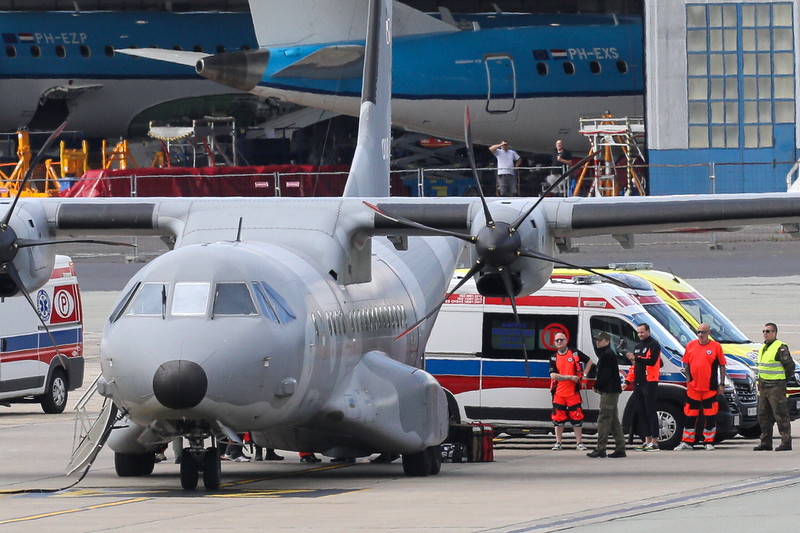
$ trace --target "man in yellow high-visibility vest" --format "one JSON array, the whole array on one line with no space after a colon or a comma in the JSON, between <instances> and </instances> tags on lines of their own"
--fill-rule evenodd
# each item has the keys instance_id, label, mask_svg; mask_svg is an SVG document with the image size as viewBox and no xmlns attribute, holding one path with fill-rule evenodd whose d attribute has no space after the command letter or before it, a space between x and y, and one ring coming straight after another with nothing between
<instances>
[{"instance_id":1,"label":"man in yellow high-visibility vest","mask_svg":"<svg viewBox=\"0 0 800 533\"><path fill-rule=\"evenodd\" d=\"M792 449L789 414L786 402L786 387L787 379L794 375L795 364L787 345L781 341L777 340L777 326L773 323L767 323L762 331L764 336L764 344L760 350L758 361L758 384L759 392L758 419L761 430L760 444L753 449L757 451L772 450L773 425L777 422L778 430L781 437L781 444L774 449L778 451L786 451Z\"/></svg>"}]
</instances>

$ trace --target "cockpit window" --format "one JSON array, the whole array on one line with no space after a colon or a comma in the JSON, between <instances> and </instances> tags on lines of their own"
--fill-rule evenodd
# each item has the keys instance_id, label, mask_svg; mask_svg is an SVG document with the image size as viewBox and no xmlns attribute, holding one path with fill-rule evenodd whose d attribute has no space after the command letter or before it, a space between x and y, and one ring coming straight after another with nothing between
<instances>
[{"instance_id":1,"label":"cockpit window","mask_svg":"<svg viewBox=\"0 0 800 533\"><path fill-rule=\"evenodd\" d=\"M144 283L134 298L126 313L127 315L140 316L163 316L165 310L166 292L166 285L162 283Z\"/></svg>"},{"instance_id":2,"label":"cockpit window","mask_svg":"<svg viewBox=\"0 0 800 533\"><path fill-rule=\"evenodd\" d=\"M138 289L141 284L142 283L138 282L123 296L109 317L109 321L113 323L117 321L123 313L123 312L127 307L131 300L132 296Z\"/></svg>"},{"instance_id":3,"label":"cockpit window","mask_svg":"<svg viewBox=\"0 0 800 533\"><path fill-rule=\"evenodd\" d=\"M216 288L212 316L223 315L256 315L257 311L254 304L246 283L217 283Z\"/></svg>"},{"instance_id":4,"label":"cockpit window","mask_svg":"<svg viewBox=\"0 0 800 533\"><path fill-rule=\"evenodd\" d=\"M297 318L286 301L270 286L265 282L251 282L256 294L259 305L264 315L272 320L282 323L287 323Z\"/></svg>"},{"instance_id":5,"label":"cockpit window","mask_svg":"<svg viewBox=\"0 0 800 533\"><path fill-rule=\"evenodd\" d=\"M176 283L173 298L171 312L172 316L194 316L206 314L208 298L210 290L210 283L194 282L192 283Z\"/></svg>"}]
</instances>

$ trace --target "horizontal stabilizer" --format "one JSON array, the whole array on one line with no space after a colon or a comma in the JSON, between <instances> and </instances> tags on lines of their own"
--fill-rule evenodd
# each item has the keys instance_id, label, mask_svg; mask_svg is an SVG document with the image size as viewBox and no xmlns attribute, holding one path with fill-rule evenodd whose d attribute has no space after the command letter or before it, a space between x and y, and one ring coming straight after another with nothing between
<instances>
[{"instance_id":1,"label":"horizontal stabilizer","mask_svg":"<svg viewBox=\"0 0 800 533\"><path fill-rule=\"evenodd\" d=\"M287 45L330 43L363 40L367 32L366 21L368 0L293 0L289 2L282 0L250 0L249 4L258 43L260 48ZM458 31L458 29L440 20L398 2L393 2L394 21L392 27L392 33L395 38L400 36Z\"/></svg>"},{"instance_id":2,"label":"horizontal stabilizer","mask_svg":"<svg viewBox=\"0 0 800 533\"><path fill-rule=\"evenodd\" d=\"M178 64L186 65L194 68L199 60L212 55L207 53L154 48L128 48L124 49L117 49L116 52L128 55L163 61Z\"/></svg>"},{"instance_id":3,"label":"horizontal stabilizer","mask_svg":"<svg viewBox=\"0 0 800 533\"><path fill-rule=\"evenodd\" d=\"M359 45L339 45L330 46L320 49L275 73L273 77L279 78L339 79L344 78L356 78L361 77L363 68L364 47Z\"/></svg>"}]
</instances>

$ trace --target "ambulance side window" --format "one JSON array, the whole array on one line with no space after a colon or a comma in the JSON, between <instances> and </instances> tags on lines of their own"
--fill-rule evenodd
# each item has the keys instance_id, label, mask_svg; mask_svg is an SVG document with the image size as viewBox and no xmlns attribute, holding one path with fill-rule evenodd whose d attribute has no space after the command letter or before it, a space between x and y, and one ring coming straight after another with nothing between
<instances>
[{"instance_id":1,"label":"ambulance side window","mask_svg":"<svg viewBox=\"0 0 800 533\"><path fill-rule=\"evenodd\" d=\"M625 356L626 352L632 352L634 348L639 341L636 331L631 324L617 317L593 316L590 320L590 326L593 339L601 332L605 332L611 335L611 342L610 347L617 355L618 364L628 366L631 364Z\"/></svg>"},{"instance_id":2,"label":"ambulance side window","mask_svg":"<svg viewBox=\"0 0 800 533\"><path fill-rule=\"evenodd\" d=\"M524 338L528 359L548 361L552 353L557 350L553 339L556 333L561 332L567 335L569 346L574 349L577 332L578 320L577 316L571 315L519 315L521 328L511 313L484 313L483 324L482 356L486 358L499 359L525 359L521 347Z\"/></svg>"}]
</instances>

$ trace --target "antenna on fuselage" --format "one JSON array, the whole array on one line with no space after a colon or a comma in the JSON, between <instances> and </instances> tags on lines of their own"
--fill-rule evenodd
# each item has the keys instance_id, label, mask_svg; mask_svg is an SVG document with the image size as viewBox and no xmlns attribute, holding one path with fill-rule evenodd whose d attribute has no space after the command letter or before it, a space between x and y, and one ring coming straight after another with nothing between
<instances>
[{"instance_id":1,"label":"antenna on fuselage","mask_svg":"<svg viewBox=\"0 0 800 533\"><path fill-rule=\"evenodd\" d=\"M238 229L237 234L235 242L241 242L241 235L242 231L243 217L239 217Z\"/></svg>"}]
</instances>

